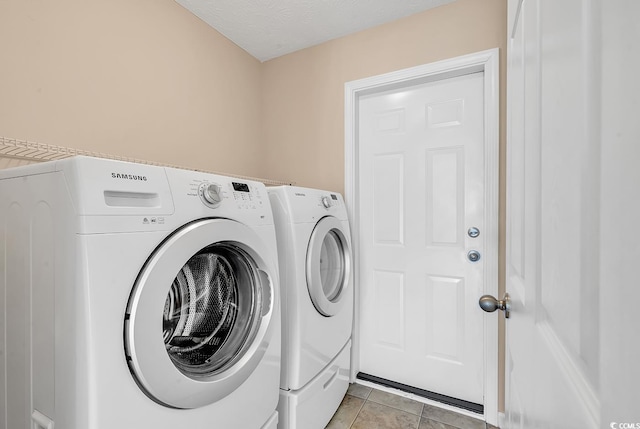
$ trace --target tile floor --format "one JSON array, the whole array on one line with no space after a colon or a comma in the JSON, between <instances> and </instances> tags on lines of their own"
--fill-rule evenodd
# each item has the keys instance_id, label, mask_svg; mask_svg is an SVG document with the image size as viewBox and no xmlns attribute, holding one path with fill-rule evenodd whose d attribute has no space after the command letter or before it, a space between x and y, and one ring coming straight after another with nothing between
<instances>
[{"instance_id":1,"label":"tile floor","mask_svg":"<svg viewBox=\"0 0 640 429\"><path fill-rule=\"evenodd\" d=\"M437 407L355 383L351 384L339 408L325 429L477 429L494 428L490 425L485 425L483 421Z\"/></svg>"}]
</instances>

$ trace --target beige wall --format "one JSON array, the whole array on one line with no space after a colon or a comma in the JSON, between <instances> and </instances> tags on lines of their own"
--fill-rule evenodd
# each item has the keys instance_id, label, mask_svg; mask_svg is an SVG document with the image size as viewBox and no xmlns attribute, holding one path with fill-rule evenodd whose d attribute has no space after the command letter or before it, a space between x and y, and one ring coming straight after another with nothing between
<instances>
[{"instance_id":1,"label":"beige wall","mask_svg":"<svg viewBox=\"0 0 640 429\"><path fill-rule=\"evenodd\" d=\"M0 4L0 136L83 149L204 169L258 176L263 174L263 142L260 137L261 121L261 63L229 41L172 0L119 0L97 1L71 0L46 1L2 0Z\"/></svg>"},{"instance_id":2,"label":"beige wall","mask_svg":"<svg viewBox=\"0 0 640 429\"><path fill-rule=\"evenodd\" d=\"M504 258L505 134L506 50L507 0L459 0L453 3L381 26L266 62L263 71L263 110L264 140L269 150L266 156L266 174L285 177L299 185L344 192L344 84L350 81L496 47L500 48L501 109L500 148L501 183L500 222L500 253L499 257L500 295L504 292ZM502 316L500 326L501 348L500 375L499 386L503 386L504 358L504 326ZM503 404L503 392L501 388L499 404Z\"/></svg>"},{"instance_id":3,"label":"beige wall","mask_svg":"<svg viewBox=\"0 0 640 429\"><path fill-rule=\"evenodd\" d=\"M504 78L504 59L506 44L506 0L459 0L453 3L384 25L275 59L264 63L263 78L263 110L264 140L269 150L266 159L268 173L283 174L300 185L343 191L344 177L344 84L350 81L496 47L501 48L501 73Z\"/></svg>"}]
</instances>

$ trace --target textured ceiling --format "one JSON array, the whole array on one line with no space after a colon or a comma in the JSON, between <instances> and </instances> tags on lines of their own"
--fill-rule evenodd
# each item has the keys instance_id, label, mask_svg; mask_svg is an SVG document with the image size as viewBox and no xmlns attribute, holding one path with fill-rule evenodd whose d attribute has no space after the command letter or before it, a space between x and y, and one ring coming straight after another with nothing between
<instances>
[{"instance_id":1,"label":"textured ceiling","mask_svg":"<svg viewBox=\"0 0 640 429\"><path fill-rule=\"evenodd\" d=\"M264 61L397 19L454 1L455 0L175 0L180 4L200 18L260 61Z\"/></svg>"}]
</instances>

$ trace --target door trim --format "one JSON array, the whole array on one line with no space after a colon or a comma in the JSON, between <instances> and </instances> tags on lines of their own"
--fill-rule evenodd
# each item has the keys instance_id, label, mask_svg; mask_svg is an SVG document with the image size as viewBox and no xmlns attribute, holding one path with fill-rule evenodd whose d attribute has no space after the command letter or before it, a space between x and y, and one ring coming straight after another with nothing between
<instances>
[{"instance_id":1,"label":"door trim","mask_svg":"<svg viewBox=\"0 0 640 429\"><path fill-rule=\"evenodd\" d=\"M410 86L421 83L446 79L457 76L478 72L484 72L485 152L485 215L486 247L484 283L484 294L498 295L499 197L499 48L488 50L345 83L345 200L350 223L359 218L359 201L357 177L359 172L357 163L358 137L358 102L360 96ZM484 416L486 421L493 425L498 425L498 317L484 317ZM355 294L352 359L350 376L352 383L359 370L360 357L359 353L360 339L359 319L360 315L359 272L359 228L352 228L352 241Z\"/></svg>"}]
</instances>

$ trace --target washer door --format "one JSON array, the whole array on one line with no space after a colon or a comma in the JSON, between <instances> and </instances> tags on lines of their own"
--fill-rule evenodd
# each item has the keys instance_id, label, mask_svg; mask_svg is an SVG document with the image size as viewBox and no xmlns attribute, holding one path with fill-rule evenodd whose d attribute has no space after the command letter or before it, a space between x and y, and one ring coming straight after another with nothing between
<instances>
[{"instance_id":1,"label":"washer door","mask_svg":"<svg viewBox=\"0 0 640 429\"><path fill-rule=\"evenodd\" d=\"M226 219L208 219L189 224L174 233L158 247L140 272L130 297L125 320L125 350L130 369L139 386L154 401L170 407L183 409L200 407L214 402L230 394L248 378L262 359L273 331L271 321L274 303L274 297L272 264L265 261L267 250L255 232L243 224Z\"/></svg>"},{"instance_id":2,"label":"washer door","mask_svg":"<svg viewBox=\"0 0 640 429\"><path fill-rule=\"evenodd\" d=\"M341 222L334 217L328 216L321 219L316 225L311 235L307 251L306 268L306 276L309 295L317 311L327 317L335 315L340 309L344 303L344 298L349 291L351 264L351 251L348 236L343 232Z\"/></svg>"}]
</instances>

